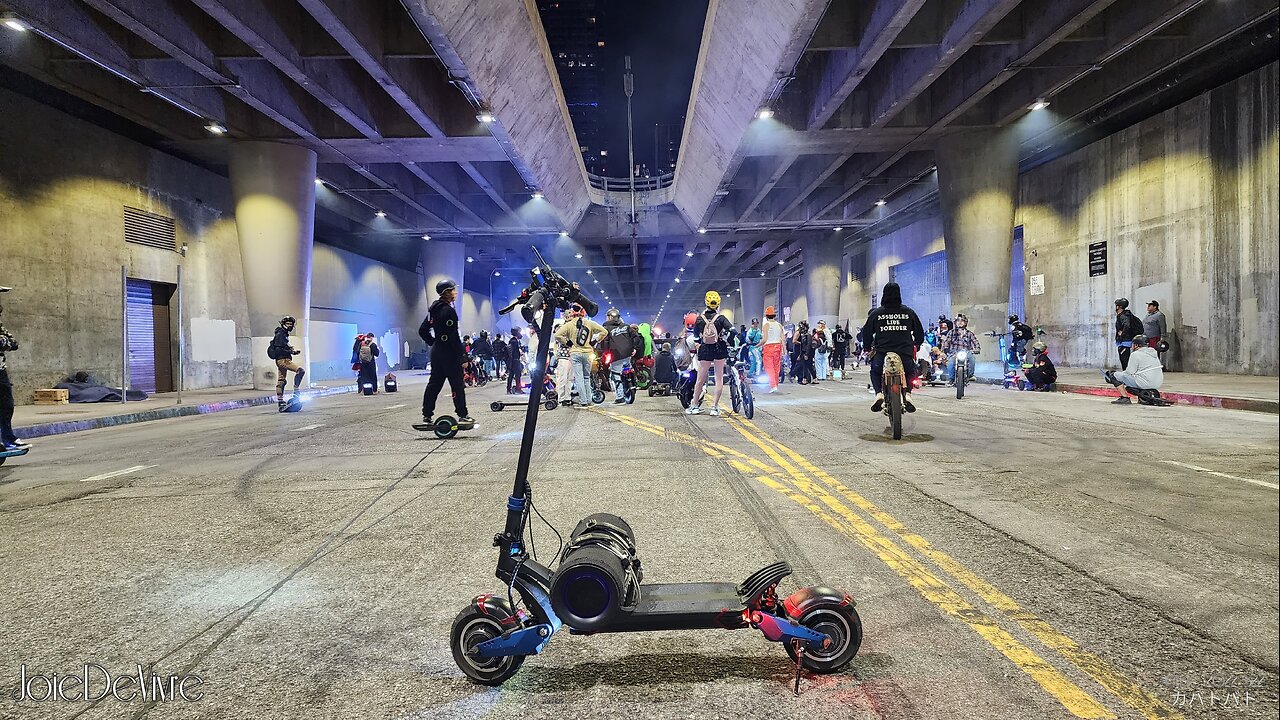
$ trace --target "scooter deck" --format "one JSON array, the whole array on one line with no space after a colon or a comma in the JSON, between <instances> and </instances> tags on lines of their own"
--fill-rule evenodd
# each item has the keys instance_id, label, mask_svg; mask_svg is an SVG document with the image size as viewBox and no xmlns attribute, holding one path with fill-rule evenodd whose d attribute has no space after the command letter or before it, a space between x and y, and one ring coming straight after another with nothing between
<instances>
[{"instance_id":1,"label":"scooter deck","mask_svg":"<svg viewBox=\"0 0 1280 720\"><path fill-rule=\"evenodd\" d=\"M736 585L731 583L681 583L677 584L652 584L640 586L638 603L629 608L623 608L614 622L593 632L630 632L664 630L707 629L738 629L746 626L742 618L744 606Z\"/></svg>"}]
</instances>

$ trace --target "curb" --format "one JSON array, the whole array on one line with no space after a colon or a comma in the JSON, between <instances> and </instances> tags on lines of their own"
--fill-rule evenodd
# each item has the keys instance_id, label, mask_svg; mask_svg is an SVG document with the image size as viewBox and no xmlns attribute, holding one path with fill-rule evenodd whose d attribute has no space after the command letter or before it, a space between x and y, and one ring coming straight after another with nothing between
<instances>
[{"instance_id":1,"label":"curb","mask_svg":"<svg viewBox=\"0 0 1280 720\"><path fill-rule=\"evenodd\" d=\"M1260 399L1216 396L1192 393L1162 391L1161 396L1176 403L1194 406L1276 414L1280 414L1280 402ZM1053 386L1057 392L1109 397L1117 397L1117 392L1114 388L1063 383L1057 383ZM1002 378L977 377L974 382L999 386L1003 382Z\"/></svg>"},{"instance_id":2,"label":"curb","mask_svg":"<svg viewBox=\"0 0 1280 720\"><path fill-rule=\"evenodd\" d=\"M198 405L175 405L170 407L103 417L47 423L15 428L15 432L24 439L28 439L143 422L219 412L275 403L277 397L273 394L242 399L207 403ZM357 386L353 384L315 390L307 393L308 399L357 391Z\"/></svg>"}]
</instances>

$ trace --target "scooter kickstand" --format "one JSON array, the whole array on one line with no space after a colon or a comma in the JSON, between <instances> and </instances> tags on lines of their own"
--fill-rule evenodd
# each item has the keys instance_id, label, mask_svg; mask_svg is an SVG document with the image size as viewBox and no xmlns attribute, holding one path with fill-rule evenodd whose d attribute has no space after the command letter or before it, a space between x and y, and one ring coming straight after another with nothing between
<instances>
[{"instance_id":1,"label":"scooter kickstand","mask_svg":"<svg viewBox=\"0 0 1280 720\"><path fill-rule=\"evenodd\" d=\"M794 683L794 693L798 698L800 694L800 687L802 666L802 662L804 651L803 643L797 639L791 640L796 651L796 669Z\"/></svg>"}]
</instances>

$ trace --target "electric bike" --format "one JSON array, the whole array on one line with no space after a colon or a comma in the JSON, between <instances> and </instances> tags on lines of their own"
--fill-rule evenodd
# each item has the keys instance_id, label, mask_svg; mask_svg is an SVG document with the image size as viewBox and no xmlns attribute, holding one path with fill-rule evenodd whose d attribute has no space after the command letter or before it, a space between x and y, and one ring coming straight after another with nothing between
<instances>
[{"instance_id":1,"label":"electric bike","mask_svg":"<svg viewBox=\"0 0 1280 720\"><path fill-rule=\"evenodd\" d=\"M539 402L529 402L513 488L506 502L505 528L492 539L499 552L495 575L505 586L505 592L478 594L461 610L451 626L451 652L460 669L474 682L495 687L513 676L528 655L539 654L562 626L574 634L701 629L757 629L769 640L780 643L796 663L798 684L801 667L817 673L833 673L848 665L859 649L863 630L852 596L825 586L809 586L780 598L777 586L792 570L786 562L774 562L739 583L644 584L635 535L629 524L619 516L596 512L578 523L558 556L557 569L540 564L524 541L531 512L536 512L528 476L536 430ZM548 348L554 311L579 303L593 316L599 307L546 264L535 248L540 266L522 295L524 319L532 323L537 311L544 311L539 331L539 348ZM539 363L532 386L540 388L546 363ZM517 594L524 608L517 607Z\"/></svg>"}]
</instances>

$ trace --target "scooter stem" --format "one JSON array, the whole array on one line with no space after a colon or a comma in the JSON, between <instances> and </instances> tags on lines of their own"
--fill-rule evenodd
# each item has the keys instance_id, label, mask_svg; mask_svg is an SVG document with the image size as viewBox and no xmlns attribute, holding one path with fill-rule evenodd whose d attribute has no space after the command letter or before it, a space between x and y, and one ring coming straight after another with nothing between
<instances>
[{"instance_id":1,"label":"scooter stem","mask_svg":"<svg viewBox=\"0 0 1280 720\"><path fill-rule=\"evenodd\" d=\"M538 334L538 343L534 371L530 381L529 396L522 439L512 494L513 498L524 499L528 493L528 474L530 465L538 414L544 387L547 364L546 360L550 343L551 329L557 307L557 298L547 296L542 321ZM509 505L505 531L506 538L518 541L523 536L523 523L526 512L521 502L519 509Z\"/></svg>"}]
</instances>

